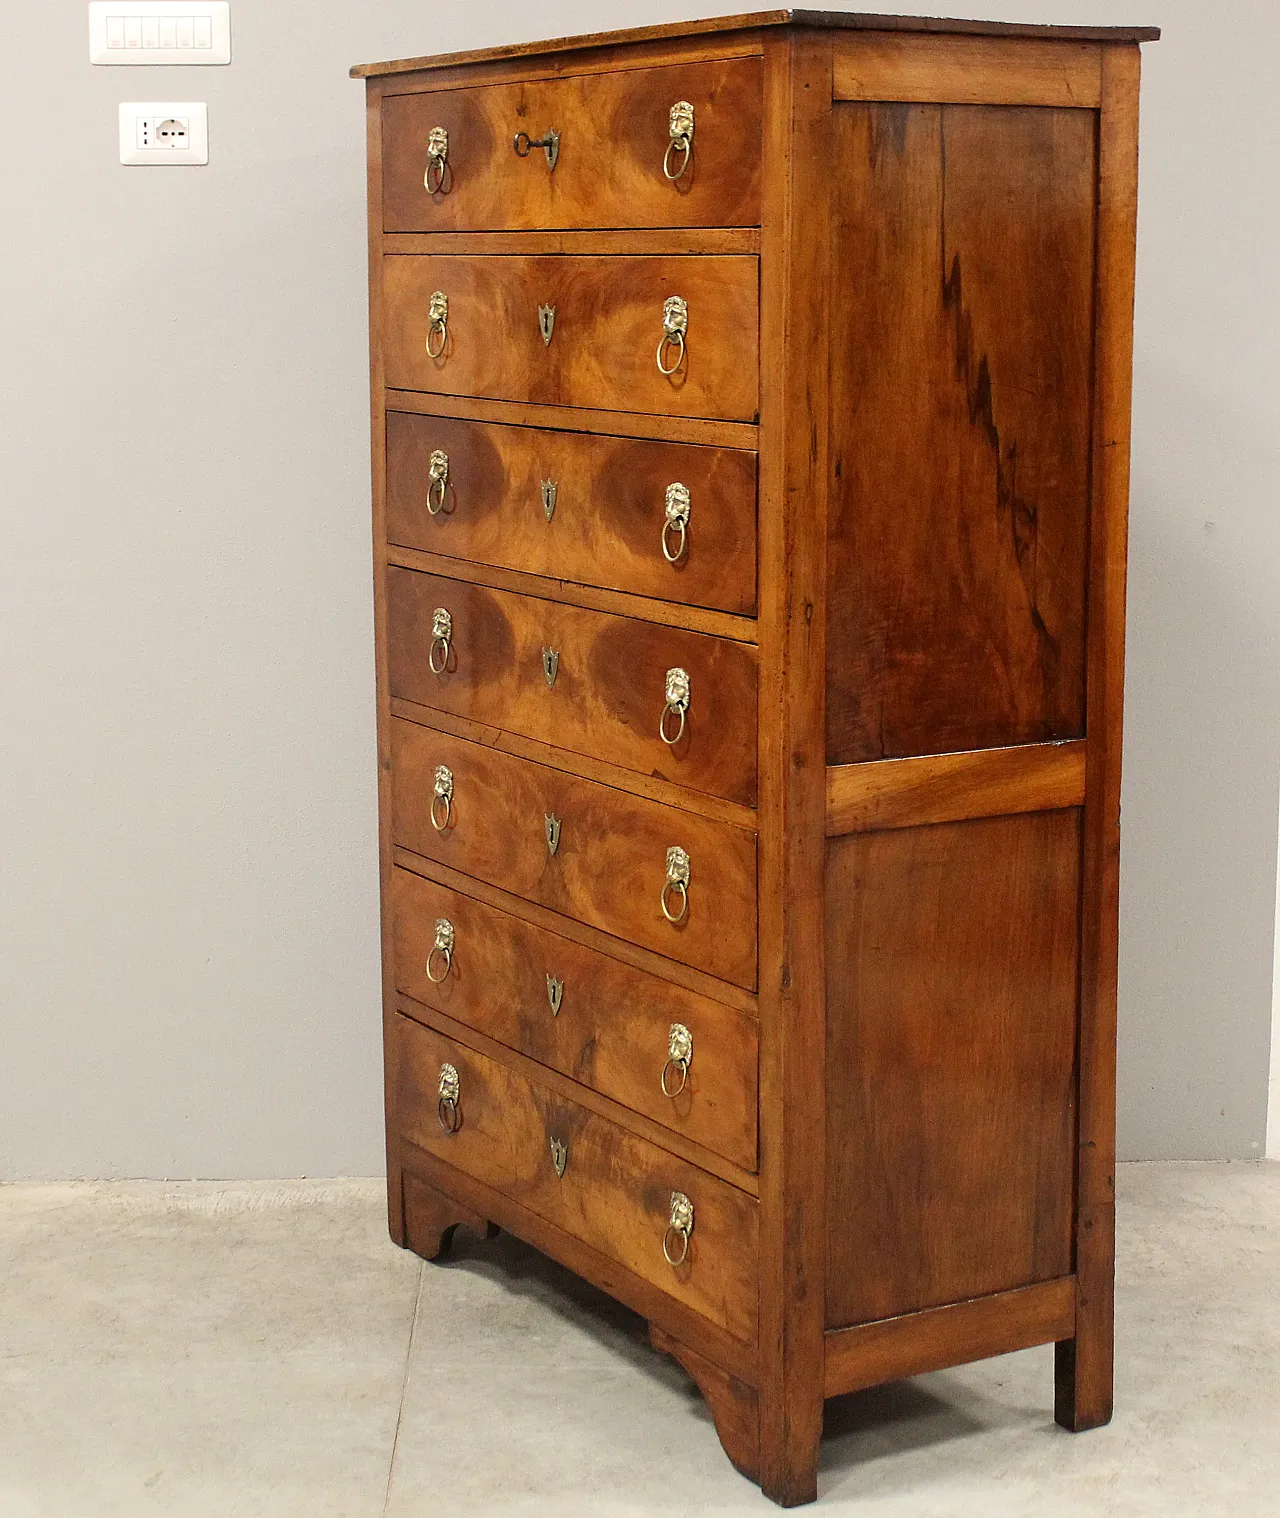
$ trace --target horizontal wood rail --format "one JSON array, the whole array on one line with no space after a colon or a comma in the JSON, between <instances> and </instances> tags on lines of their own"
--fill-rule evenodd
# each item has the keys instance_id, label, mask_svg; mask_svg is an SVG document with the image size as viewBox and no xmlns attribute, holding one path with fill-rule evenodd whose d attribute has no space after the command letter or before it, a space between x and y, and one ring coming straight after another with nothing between
<instances>
[{"instance_id":1,"label":"horizontal wood rail","mask_svg":"<svg viewBox=\"0 0 1280 1518\"><path fill-rule=\"evenodd\" d=\"M1076 1278L1062 1277L1051 1281L853 1327L828 1330L825 1335L824 1397L830 1397L1041 1344L1070 1339L1076 1330Z\"/></svg>"},{"instance_id":2,"label":"horizontal wood rail","mask_svg":"<svg viewBox=\"0 0 1280 1518\"><path fill-rule=\"evenodd\" d=\"M383 236L383 251L388 254L545 255L568 254L611 255L679 255L758 254L761 236L758 228L721 228L602 230L388 233Z\"/></svg>"},{"instance_id":3,"label":"horizontal wood rail","mask_svg":"<svg viewBox=\"0 0 1280 1518\"><path fill-rule=\"evenodd\" d=\"M844 36L835 43L833 94L836 101L859 101L1099 108L1101 99L1101 47L1096 43L1050 40L1021 40L981 37L928 37L870 33Z\"/></svg>"},{"instance_id":4,"label":"horizontal wood rail","mask_svg":"<svg viewBox=\"0 0 1280 1518\"><path fill-rule=\"evenodd\" d=\"M1067 742L1029 745L827 767L826 834L830 836L1082 806L1085 792L1086 746L1082 739Z\"/></svg>"}]
</instances>

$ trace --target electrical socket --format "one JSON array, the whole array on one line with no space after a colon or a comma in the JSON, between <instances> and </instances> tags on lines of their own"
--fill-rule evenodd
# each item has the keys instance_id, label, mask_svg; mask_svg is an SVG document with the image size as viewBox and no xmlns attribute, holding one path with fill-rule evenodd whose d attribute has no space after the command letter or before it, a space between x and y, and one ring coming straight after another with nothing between
<instances>
[{"instance_id":1,"label":"electrical socket","mask_svg":"<svg viewBox=\"0 0 1280 1518\"><path fill-rule=\"evenodd\" d=\"M131 165L205 165L208 161L207 105L202 102L171 103L157 102L127 102L119 105L119 140L120 162Z\"/></svg>"}]
</instances>

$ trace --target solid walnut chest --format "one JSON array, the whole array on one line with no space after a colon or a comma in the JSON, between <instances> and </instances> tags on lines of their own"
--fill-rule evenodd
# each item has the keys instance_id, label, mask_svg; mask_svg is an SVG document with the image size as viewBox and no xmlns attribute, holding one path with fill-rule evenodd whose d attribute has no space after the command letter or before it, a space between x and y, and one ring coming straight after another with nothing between
<instances>
[{"instance_id":1,"label":"solid walnut chest","mask_svg":"<svg viewBox=\"0 0 1280 1518\"><path fill-rule=\"evenodd\" d=\"M458 1224L509 1229L631 1305L704 1390L729 1457L782 1504L813 1499L824 1397L1029 1345L1057 1343L1057 1421L1086 1429L1111 1416L1115 1023L1120 760L1139 49L1155 32L775 13L358 68L368 82L374 508L389 1203L393 1238L434 1258Z\"/></svg>"}]
</instances>

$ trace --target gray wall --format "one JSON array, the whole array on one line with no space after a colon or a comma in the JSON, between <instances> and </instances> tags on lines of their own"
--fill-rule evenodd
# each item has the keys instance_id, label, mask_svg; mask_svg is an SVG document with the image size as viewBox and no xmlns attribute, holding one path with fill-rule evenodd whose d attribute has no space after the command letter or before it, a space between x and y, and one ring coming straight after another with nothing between
<instances>
[{"instance_id":1,"label":"gray wall","mask_svg":"<svg viewBox=\"0 0 1280 1518\"><path fill-rule=\"evenodd\" d=\"M219 70L93 70L87 63L85 7L61 3L9 7L0 160L6 232L0 252L4 345L0 483L0 670L6 719L0 764L0 1177L368 1175L381 1169L364 323L362 88L344 77L349 62L715 11L666 3L434 4L233 0L234 64ZM1280 748L1276 660L1277 334L1270 163L1280 112L1266 73L1280 43L1280 12L1241 3L1216 27L1200 5L1136 0L1127 19L1165 24L1169 36L1146 55L1123 896L1121 1134L1127 1156L1257 1155L1264 1138ZM115 103L130 98L209 100L212 164L204 170L123 169L115 161ZM1114 5L988 3L986 13L1010 18L1119 21Z\"/></svg>"}]
</instances>

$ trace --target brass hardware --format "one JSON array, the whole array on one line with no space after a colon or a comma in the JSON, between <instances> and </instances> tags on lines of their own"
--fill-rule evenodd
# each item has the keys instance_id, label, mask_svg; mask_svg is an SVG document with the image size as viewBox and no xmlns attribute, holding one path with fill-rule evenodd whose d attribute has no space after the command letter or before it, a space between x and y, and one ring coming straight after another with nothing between
<instances>
[{"instance_id":1,"label":"brass hardware","mask_svg":"<svg viewBox=\"0 0 1280 1518\"><path fill-rule=\"evenodd\" d=\"M545 646L542 649L542 658L543 672L548 688L554 688L558 674L559 654L555 649Z\"/></svg>"},{"instance_id":2,"label":"brass hardware","mask_svg":"<svg viewBox=\"0 0 1280 1518\"><path fill-rule=\"evenodd\" d=\"M679 1269L688 1258L690 1238L694 1228L694 1208L689 1196L674 1190L671 1195L669 1218L669 1225L663 1237L663 1253L668 1263L674 1268ZM680 1254L674 1256L670 1243L673 1236L680 1240Z\"/></svg>"},{"instance_id":3,"label":"brass hardware","mask_svg":"<svg viewBox=\"0 0 1280 1518\"><path fill-rule=\"evenodd\" d=\"M667 877L661 896L661 905L664 916L669 923L676 925L683 921L687 913L690 876L690 859L688 853L678 845L667 849L666 864ZM668 895L677 890L680 894L679 912L673 913L668 905Z\"/></svg>"},{"instance_id":4,"label":"brass hardware","mask_svg":"<svg viewBox=\"0 0 1280 1518\"><path fill-rule=\"evenodd\" d=\"M557 504L558 486L554 481L549 479L541 481L541 496L544 513L547 523L551 522Z\"/></svg>"},{"instance_id":5,"label":"brass hardware","mask_svg":"<svg viewBox=\"0 0 1280 1518\"><path fill-rule=\"evenodd\" d=\"M427 150L427 163L424 175L424 186L430 194L442 192L445 182L449 140L447 130L439 126L429 129Z\"/></svg>"},{"instance_id":6,"label":"brass hardware","mask_svg":"<svg viewBox=\"0 0 1280 1518\"><path fill-rule=\"evenodd\" d=\"M446 1133L453 1134L457 1132L460 1126L460 1078L457 1070L451 1063L446 1063L441 1066L438 1090L438 1121Z\"/></svg>"},{"instance_id":7,"label":"brass hardware","mask_svg":"<svg viewBox=\"0 0 1280 1518\"><path fill-rule=\"evenodd\" d=\"M430 295L428 312L429 324L426 340L426 349L431 359L438 359L444 352L447 340L448 298L444 292L437 290ZM432 345L433 335L438 335L439 341L437 347Z\"/></svg>"},{"instance_id":8,"label":"brass hardware","mask_svg":"<svg viewBox=\"0 0 1280 1518\"><path fill-rule=\"evenodd\" d=\"M435 940L426 964L426 972L429 980L434 984L440 984L448 977L452 965L455 937L455 928L447 918L439 918L435 925ZM432 963L438 953L444 959L444 971L438 975L432 973Z\"/></svg>"},{"instance_id":9,"label":"brass hardware","mask_svg":"<svg viewBox=\"0 0 1280 1518\"><path fill-rule=\"evenodd\" d=\"M547 304L540 304L538 308L539 324L540 333L546 346L550 345L555 327L556 311L555 305Z\"/></svg>"},{"instance_id":10,"label":"brass hardware","mask_svg":"<svg viewBox=\"0 0 1280 1518\"><path fill-rule=\"evenodd\" d=\"M567 1167L568 1155L567 1145L552 1135L549 1139L549 1143L553 1166L558 1178L562 1178Z\"/></svg>"},{"instance_id":11,"label":"brass hardware","mask_svg":"<svg viewBox=\"0 0 1280 1518\"><path fill-rule=\"evenodd\" d=\"M452 771L447 766L439 765L435 770L433 795L430 810L430 820L433 827L438 833L447 830L451 816L454 782ZM444 806L443 819L438 818L438 807L443 800Z\"/></svg>"},{"instance_id":12,"label":"brass hardware","mask_svg":"<svg viewBox=\"0 0 1280 1518\"><path fill-rule=\"evenodd\" d=\"M685 556L687 545L688 526L691 510L691 497L688 488L682 483L674 482L668 485L665 495L665 517L661 538L662 551L667 563L676 564ZM679 532L674 552L670 545L670 535L674 530Z\"/></svg>"},{"instance_id":13,"label":"brass hardware","mask_svg":"<svg viewBox=\"0 0 1280 1518\"><path fill-rule=\"evenodd\" d=\"M669 123L669 141L663 161L663 172L667 179L674 182L680 179L691 162L694 130L694 107L687 101L678 101L670 108ZM673 170L673 157L680 155L679 168Z\"/></svg>"},{"instance_id":14,"label":"brass hardware","mask_svg":"<svg viewBox=\"0 0 1280 1518\"><path fill-rule=\"evenodd\" d=\"M553 1016L558 1016L562 1001L564 986L564 982L547 972L546 979L547 993Z\"/></svg>"},{"instance_id":15,"label":"brass hardware","mask_svg":"<svg viewBox=\"0 0 1280 1518\"><path fill-rule=\"evenodd\" d=\"M663 335L657 350L657 365L663 376L672 376L680 369L684 361L688 320L688 303L680 296L670 296L664 301L663 320ZM663 362L668 346L673 346L678 350L675 363L669 366Z\"/></svg>"},{"instance_id":16,"label":"brass hardware","mask_svg":"<svg viewBox=\"0 0 1280 1518\"><path fill-rule=\"evenodd\" d=\"M685 1089L693 1053L693 1042L690 1030L682 1023L672 1023L669 1036L669 1056L661 1074L661 1086L664 1094L671 1098L679 1096ZM673 1088L669 1085L668 1072L674 1069L679 1075L679 1085Z\"/></svg>"},{"instance_id":17,"label":"brass hardware","mask_svg":"<svg viewBox=\"0 0 1280 1518\"><path fill-rule=\"evenodd\" d=\"M445 608L435 608L432 618L432 631L433 639L429 653L429 665L433 674L441 675L447 666L450 654L452 630L451 614ZM442 657L437 665L436 654L438 648L442 650Z\"/></svg>"},{"instance_id":18,"label":"brass hardware","mask_svg":"<svg viewBox=\"0 0 1280 1518\"><path fill-rule=\"evenodd\" d=\"M679 743L685 731L686 715L691 699L691 684L689 674L679 666L667 670L665 692L665 703L660 722L660 736L665 743L673 747ZM673 736L668 735L668 717L673 714L679 718L678 728Z\"/></svg>"},{"instance_id":19,"label":"brass hardware","mask_svg":"<svg viewBox=\"0 0 1280 1518\"><path fill-rule=\"evenodd\" d=\"M556 129L550 129L544 138L533 139L523 130L515 134L513 144L514 150L519 157L526 158L535 147L544 149L550 172L554 172L557 163L560 144L560 134Z\"/></svg>"},{"instance_id":20,"label":"brass hardware","mask_svg":"<svg viewBox=\"0 0 1280 1518\"><path fill-rule=\"evenodd\" d=\"M445 504L449 470L449 458L444 450L434 450L430 454L428 472L430 482L427 500L428 510L433 517L439 515Z\"/></svg>"},{"instance_id":21,"label":"brass hardware","mask_svg":"<svg viewBox=\"0 0 1280 1518\"><path fill-rule=\"evenodd\" d=\"M560 840L562 823L560 819L552 814L544 814L544 827L547 844L550 856L554 856L557 852Z\"/></svg>"}]
</instances>

